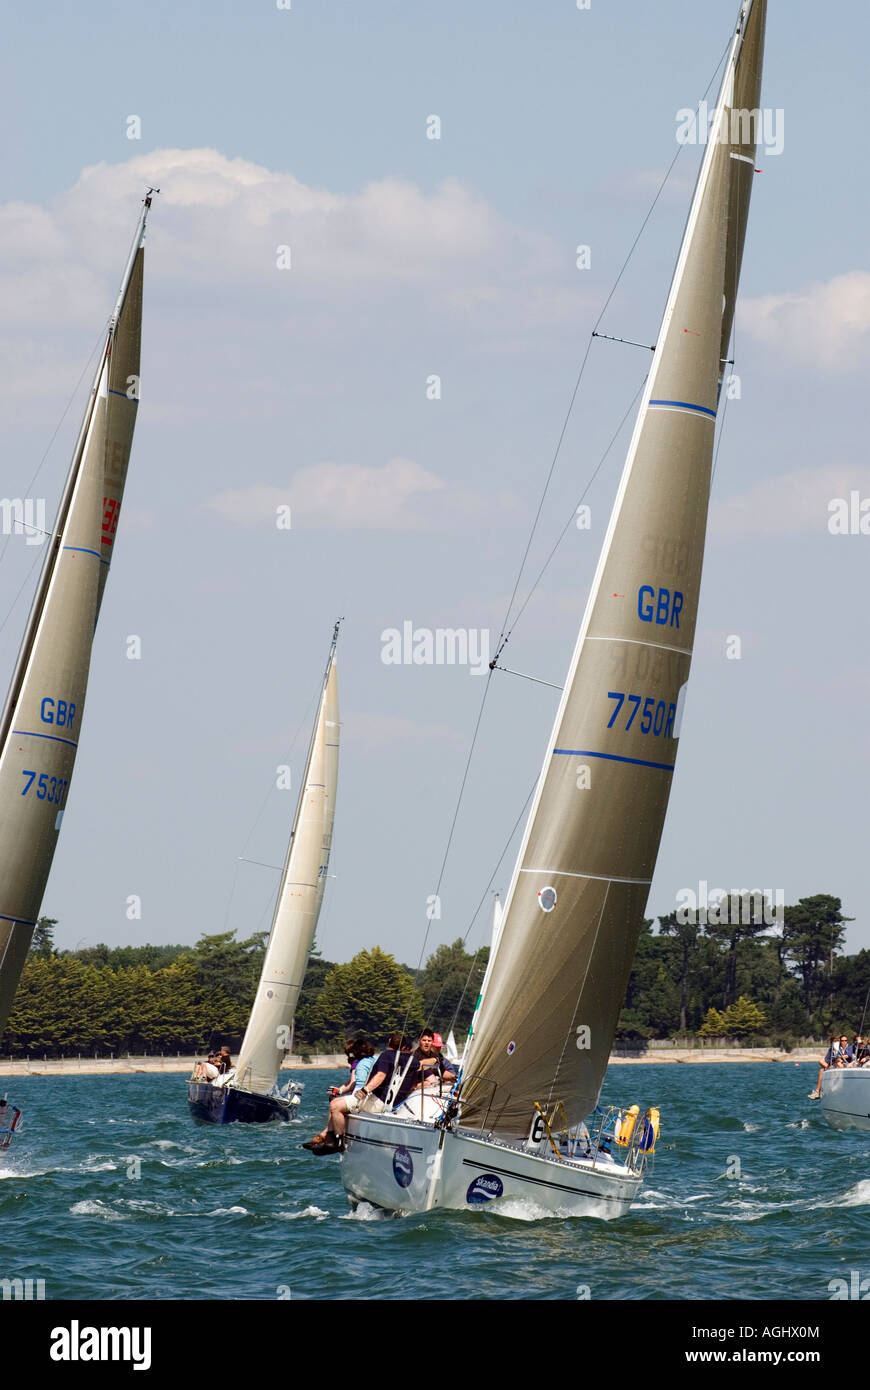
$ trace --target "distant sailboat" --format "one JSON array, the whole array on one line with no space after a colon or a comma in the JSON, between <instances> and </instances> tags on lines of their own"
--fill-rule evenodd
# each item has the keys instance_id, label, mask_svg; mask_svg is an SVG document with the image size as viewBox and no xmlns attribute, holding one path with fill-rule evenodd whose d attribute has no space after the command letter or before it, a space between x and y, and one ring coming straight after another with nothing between
<instances>
[{"instance_id":1,"label":"distant sailboat","mask_svg":"<svg viewBox=\"0 0 870 1390\"><path fill-rule=\"evenodd\" d=\"M285 1053L291 1046L296 1007L317 925L327 877L336 800L339 744L339 723L336 654L339 623L335 624L321 695L257 993L235 1069L211 1081L191 1080L188 1084L188 1102L194 1119L204 1123L259 1122L290 1119L299 1100L292 1082L280 1093L276 1082Z\"/></svg>"},{"instance_id":2,"label":"distant sailboat","mask_svg":"<svg viewBox=\"0 0 870 1390\"><path fill-rule=\"evenodd\" d=\"M45 558L0 722L0 1033L4 1030L36 924L55 851L79 742L94 634L114 546L138 406L145 225L155 189L148 189L101 354L52 533L47 540Z\"/></svg>"},{"instance_id":3,"label":"distant sailboat","mask_svg":"<svg viewBox=\"0 0 870 1390\"><path fill-rule=\"evenodd\" d=\"M754 168L766 0L746 0L742 5L633 437L492 952L452 1101L414 1092L398 1112L351 1114L341 1168L349 1197L399 1211L474 1207L501 1197L522 1199L550 1212L611 1217L626 1213L642 1182L644 1166L657 1138L658 1112L596 1108L648 896L671 786L697 615L718 402L728 351ZM731 121L737 111L755 113L756 122Z\"/></svg>"}]
</instances>

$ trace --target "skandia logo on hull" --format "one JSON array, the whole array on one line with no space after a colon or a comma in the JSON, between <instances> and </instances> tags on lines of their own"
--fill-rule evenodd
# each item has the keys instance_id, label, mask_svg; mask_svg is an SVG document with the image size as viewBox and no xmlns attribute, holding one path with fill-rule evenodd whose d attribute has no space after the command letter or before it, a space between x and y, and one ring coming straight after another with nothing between
<instances>
[{"instance_id":1,"label":"skandia logo on hull","mask_svg":"<svg viewBox=\"0 0 870 1390\"><path fill-rule=\"evenodd\" d=\"M51 1330L50 1358L55 1361L119 1361L132 1362L134 1371L147 1370L151 1368L151 1328L145 1328L80 1326L79 1321L74 1318L68 1327L57 1326Z\"/></svg>"},{"instance_id":2,"label":"skandia logo on hull","mask_svg":"<svg viewBox=\"0 0 870 1390\"><path fill-rule=\"evenodd\" d=\"M393 1158L393 1169L395 1180L400 1187L407 1188L413 1179L413 1160L408 1150L404 1146L396 1148Z\"/></svg>"},{"instance_id":3,"label":"skandia logo on hull","mask_svg":"<svg viewBox=\"0 0 870 1390\"><path fill-rule=\"evenodd\" d=\"M466 1200L468 1204L477 1205L490 1201L502 1196L503 1192L503 1184L499 1177L493 1174L483 1174L474 1180L470 1185L466 1194Z\"/></svg>"}]
</instances>

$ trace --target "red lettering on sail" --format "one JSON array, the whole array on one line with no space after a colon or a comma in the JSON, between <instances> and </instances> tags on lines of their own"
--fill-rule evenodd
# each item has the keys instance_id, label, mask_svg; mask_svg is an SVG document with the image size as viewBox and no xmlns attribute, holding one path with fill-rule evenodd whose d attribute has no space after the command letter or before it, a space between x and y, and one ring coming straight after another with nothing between
<instances>
[{"instance_id":1,"label":"red lettering on sail","mask_svg":"<svg viewBox=\"0 0 870 1390\"><path fill-rule=\"evenodd\" d=\"M101 538L102 544L111 545L115 534L120 510L120 503L116 498L103 497L104 510L102 528L103 534Z\"/></svg>"}]
</instances>

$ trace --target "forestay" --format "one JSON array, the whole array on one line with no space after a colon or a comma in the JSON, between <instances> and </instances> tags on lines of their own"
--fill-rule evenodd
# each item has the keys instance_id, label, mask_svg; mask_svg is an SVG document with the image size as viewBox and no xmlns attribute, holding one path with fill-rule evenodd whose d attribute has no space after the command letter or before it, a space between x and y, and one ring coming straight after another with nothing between
<instances>
[{"instance_id":1,"label":"forestay","mask_svg":"<svg viewBox=\"0 0 870 1390\"><path fill-rule=\"evenodd\" d=\"M697 614L719 393L730 337L755 160L766 0L750 0L741 11L641 407L507 900L501 935L465 1063L462 1124L483 1124L502 1137L525 1137L534 1118L534 1105L564 1104L570 1123L581 1120L596 1106L642 921L671 786Z\"/></svg>"},{"instance_id":2,"label":"forestay","mask_svg":"<svg viewBox=\"0 0 870 1390\"><path fill-rule=\"evenodd\" d=\"M336 649L337 628L336 624L316 720L263 967L253 1007L236 1066L235 1086L266 1095L273 1089L290 1036L297 1002L317 924L327 877L337 790L339 738Z\"/></svg>"},{"instance_id":3,"label":"forestay","mask_svg":"<svg viewBox=\"0 0 870 1390\"><path fill-rule=\"evenodd\" d=\"M145 224L151 196L145 201L54 526L0 724L0 1031L5 1025L39 913L61 825L80 736L94 634L114 548L138 405Z\"/></svg>"}]
</instances>

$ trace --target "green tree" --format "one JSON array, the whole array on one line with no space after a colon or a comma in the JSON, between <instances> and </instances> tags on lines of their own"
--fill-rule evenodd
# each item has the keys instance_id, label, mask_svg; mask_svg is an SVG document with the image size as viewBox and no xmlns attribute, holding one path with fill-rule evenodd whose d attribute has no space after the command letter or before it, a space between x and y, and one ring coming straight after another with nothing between
<instances>
[{"instance_id":1,"label":"green tree","mask_svg":"<svg viewBox=\"0 0 870 1390\"><path fill-rule=\"evenodd\" d=\"M722 899L718 911L713 903L708 910L707 935L716 941L727 946L722 996L723 1008L727 1008L735 999L738 962L738 947L741 942L769 930L769 923L765 921L765 916L769 916L769 902L759 893L738 893L734 892ZM714 922L710 920L714 912L721 920Z\"/></svg>"},{"instance_id":2,"label":"green tree","mask_svg":"<svg viewBox=\"0 0 870 1390\"><path fill-rule=\"evenodd\" d=\"M740 996L737 1001L726 1009L723 1018L723 1031L725 1035L739 1037L761 1032L767 1023L765 1012L745 996Z\"/></svg>"},{"instance_id":3,"label":"green tree","mask_svg":"<svg viewBox=\"0 0 870 1390\"><path fill-rule=\"evenodd\" d=\"M651 919L644 921L639 937L633 965L627 987L623 1010L617 1025L616 1037L624 1040L668 1036L676 1029L679 1017L680 994L674 980L677 973L677 946L673 940L653 932Z\"/></svg>"},{"instance_id":4,"label":"green tree","mask_svg":"<svg viewBox=\"0 0 870 1390\"><path fill-rule=\"evenodd\" d=\"M686 1033L687 1027L688 983L691 963L696 952L700 929L697 921L682 922L678 920L678 913L675 911L658 919L659 933L665 935L673 935L676 939L680 955L680 1000L679 1029L681 1033Z\"/></svg>"},{"instance_id":5,"label":"green tree","mask_svg":"<svg viewBox=\"0 0 870 1390\"><path fill-rule=\"evenodd\" d=\"M52 919L45 917L40 917L37 922L34 930L30 948L31 953L47 959L54 954L54 929L57 924L57 919Z\"/></svg>"},{"instance_id":6,"label":"green tree","mask_svg":"<svg viewBox=\"0 0 870 1390\"><path fill-rule=\"evenodd\" d=\"M829 895L813 895L785 908L784 942L786 955L793 963L802 980L805 1008L809 1014L819 1013L826 995L832 993L834 977L834 957L841 947L845 936L845 924L854 919L843 917L841 909L841 899Z\"/></svg>"},{"instance_id":7,"label":"green tree","mask_svg":"<svg viewBox=\"0 0 870 1390\"><path fill-rule=\"evenodd\" d=\"M315 1021L314 1010L320 991L327 976L335 968L335 964L312 954L309 961L297 1004L295 1019L295 1045L300 1043L315 1044L324 1039L324 1029Z\"/></svg>"},{"instance_id":8,"label":"green tree","mask_svg":"<svg viewBox=\"0 0 870 1390\"><path fill-rule=\"evenodd\" d=\"M462 1034L467 1033L485 972L490 948L483 948L473 955L466 951L460 937L450 945L440 945L427 960L419 981L422 998L422 1010L427 1023L446 1034L452 1026Z\"/></svg>"},{"instance_id":9,"label":"green tree","mask_svg":"<svg viewBox=\"0 0 870 1390\"><path fill-rule=\"evenodd\" d=\"M834 966L833 991L831 1003L833 1012L840 1017L851 1019L850 1028L858 1030L865 1028L870 1017L870 950L864 949L853 956L835 959Z\"/></svg>"},{"instance_id":10,"label":"green tree","mask_svg":"<svg viewBox=\"0 0 870 1390\"><path fill-rule=\"evenodd\" d=\"M423 1008L420 992L407 971L395 961L394 957L377 946L360 952L348 963L335 966L326 976L313 1010L313 1021L326 1038L343 1039L346 1034L360 1031L378 1043L392 1031L404 1026L409 1032L423 1026Z\"/></svg>"},{"instance_id":11,"label":"green tree","mask_svg":"<svg viewBox=\"0 0 870 1390\"><path fill-rule=\"evenodd\" d=\"M151 971L164 968L182 955L191 953L192 948L188 945L159 945L145 944L137 946L130 945L111 947L104 943L99 943L92 947L85 947L76 951L62 953L73 956L84 964L88 964L115 969L144 965Z\"/></svg>"},{"instance_id":12,"label":"green tree","mask_svg":"<svg viewBox=\"0 0 870 1390\"><path fill-rule=\"evenodd\" d=\"M720 1037L726 1034L724 1014L711 1006L707 1011L702 1025L698 1030L698 1035L702 1037Z\"/></svg>"},{"instance_id":13,"label":"green tree","mask_svg":"<svg viewBox=\"0 0 870 1390\"><path fill-rule=\"evenodd\" d=\"M236 1001L241 1005L250 1008L262 967L268 933L262 932L241 941L236 941L234 930L222 933L202 935L190 953L197 967L197 976L205 995L220 995Z\"/></svg>"}]
</instances>

